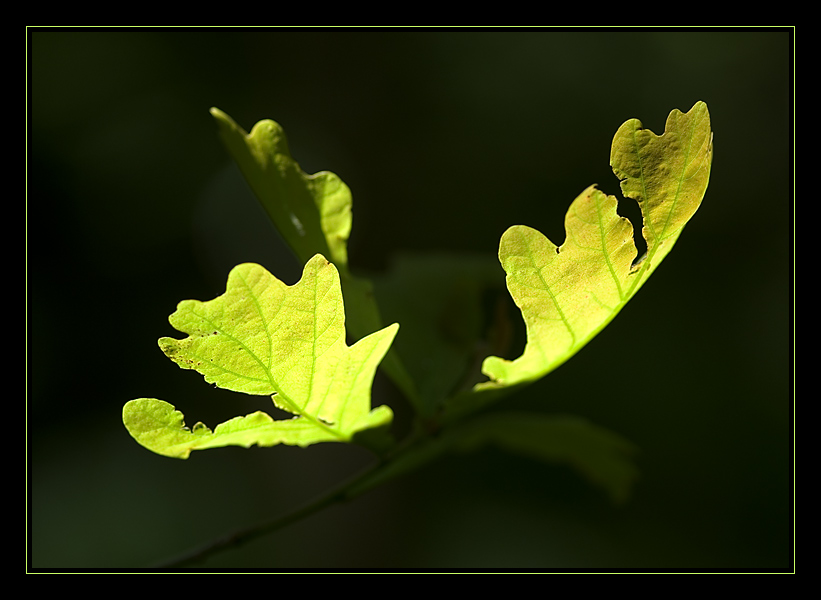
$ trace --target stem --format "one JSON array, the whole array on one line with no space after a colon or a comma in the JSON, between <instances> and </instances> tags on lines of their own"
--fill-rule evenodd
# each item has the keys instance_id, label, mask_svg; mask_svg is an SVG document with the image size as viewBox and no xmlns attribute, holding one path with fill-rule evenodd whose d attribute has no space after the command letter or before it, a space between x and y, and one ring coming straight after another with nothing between
<instances>
[{"instance_id":1,"label":"stem","mask_svg":"<svg viewBox=\"0 0 821 600\"><path fill-rule=\"evenodd\" d=\"M412 471L441 453L442 447L438 444L432 444L415 436L410 436L410 440L403 444L388 458L374 463L339 485L300 507L271 520L235 532L201 546L177 557L156 565L157 568L167 568L178 567L204 561L206 558L225 550L238 547L250 541L283 528L310 516L334 504L349 501L377 486L405 473Z\"/></svg>"},{"instance_id":2,"label":"stem","mask_svg":"<svg viewBox=\"0 0 821 600\"><path fill-rule=\"evenodd\" d=\"M356 496L348 493L356 486L380 470L384 463L374 463L355 476L304 505L272 520L243 529L237 531L157 565L158 568L167 568L183 566L204 561L206 558L225 550L238 547L252 540L285 527L320 511L336 503L350 500Z\"/></svg>"}]
</instances>

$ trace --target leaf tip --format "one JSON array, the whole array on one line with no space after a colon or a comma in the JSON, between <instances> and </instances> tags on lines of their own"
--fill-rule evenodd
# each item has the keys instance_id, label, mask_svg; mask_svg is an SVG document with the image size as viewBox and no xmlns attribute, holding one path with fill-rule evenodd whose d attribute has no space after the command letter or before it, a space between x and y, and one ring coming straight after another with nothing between
<instances>
[{"instance_id":1,"label":"leaf tip","mask_svg":"<svg viewBox=\"0 0 821 600\"><path fill-rule=\"evenodd\" d=\"M174 443L180 434L184 436L188 434L184 427L184 415L172 405L164 401L152 398L139 398L128 402L123 406L122 417L123 423L132 438L145 448L161 455L174 458L187 459L190 453L189 448Z\"/></svg>"},{"instance_id":2,"label":"leaf tip","mask_svg":"<svg viewBox=\"0 0 821 600\"><path fill-rule=\"evenodd\" d=\"M332 263L321 253L317 253L309 260L309 264L315 263L321 266L332 265Z\"/></svg>"},{"instance_id":3,"label":"leaf tip","mask_svg":"<svg viewBox=\"0 0 821 600\"><path fill-rule=\"evenodd\" d=\"M158 339L157 343L162 352L168 357L173 359L173 357L179 350L179 342L181 341L174 338L168 337L163 337Z\"/></svg>"},{"instance_id":4,"label":"leaf tip","mask_svg":"<svg viewBox=\"0 0 821 600\"><path fill-rule=\"evenodd\" d=\"M237 123L225 112L216 107L210 107L209 112L216 122L223 133L234 130L235 131L239 131L241 130Z\"/></svg>"}]
</instances>

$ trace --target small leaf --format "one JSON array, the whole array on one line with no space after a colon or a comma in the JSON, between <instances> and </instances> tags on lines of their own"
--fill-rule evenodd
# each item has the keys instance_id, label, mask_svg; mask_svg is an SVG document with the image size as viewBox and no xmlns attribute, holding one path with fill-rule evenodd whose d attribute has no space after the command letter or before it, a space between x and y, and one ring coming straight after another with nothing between
<instances>
[{"instance_id":1,"label":"small leaf","mask_svg":"<svg viewBox=\"0 0 821 600\"><path fill-rule=\"evenodd\" d=\"M648 247L645 258L637 261L632 225L617 213L618 200L590 186L572 204L565 219L566 239L560 248L536 230L523 226L514 226L503 233L498 256L507 274L508 290L522 313L527 328L527 342L523 355L512 361L493 356L486 359L482 370L491 380L476 386L477 391L512 386L536 380L560 365L576 353L611 321L643 284L670 250L688 221L699 207L708 184L712 154L712 134L706 105L700 101L686 115L675 109L668 118L664 135L660 136L642 128L639 120L631 119L619 129L612 143L611 164L626 197L638 200L644 219L643 235Z\"/></svg>"},{"instance_id":2,"label":"small leaf","mask_svg":"<svg viewBox=\"0 0 821 600\"><path fill-rule=\"evenodd\" d=\"M345 317L338 272L322 255L316 255L306 264L300 282L289 287L257 264L242 264L231 271L225 293L212 301L183 300L169 319L174 327L189 336L184 339L163 338L158 342L164 353L182 368L195 370L218 387L254 395L271 395L277 407L297 416L295 420L275 421L263 412L233 419L217 427L213 433L202 427L187 431L182 425L182 415L165 402L144 398L128 404L124 416L126 427L139 442L160 454L185 457L191 449L229 445L271 445L277 443L304 445L321 441L350 441L358 431L385 425L393 416L388 406L370 410L370 392L375 371L394 338L399 325L394 324L364 338L349 348L345 341Z\"/></svg>"},{"instance_id":3,"label":"small leaf","mask_svg":"<svg viewBox=\"0 0 821 600\"><path fill-rule=\"evenodd\" d=\"M248 134L223 111L212 107L211 112L218 125L221 138L255 195L275 226L301 262L305 262L317 253L326 256L337 267L346 301L348 326L353 336L360 337L384 326L373 292L371 282L351 274L348 263L347 244L352 225L352 196L349 188L336 174L326 171L306 175L291 155L284 131L278 123L269 119L258 121ZM396 353L390 350L383 364L385 370L421 413L429 410L422 405L414 383Z\"/></svg>"},{"instance_id":4,"label":"small leaf","mask_svg":"<svg viewBox=\"0 0 821 600\"><path fill-rule=\"evenodd\" d=\"M347 270L347 244L352 222L351 210L352 202L350 190L335 173L324 171L311 175L304 173L297 162L292 158L284 131L278 123L269 119L258 121L248 134L226 114L217 108L212 108L211 113L217 122L222 140L239 167L249 185L285 240L303 263L317 253L324 255L341 270Z\"/></svg>"},{"instance_id":5,"label":"small leaf","mask_svg":"<svg viewBox=\"0 0 821 600\"><path fill-rule=\"evenodd\" d=\"M492 445L509 452L550 463L565 464L574 468L592 484L605 490L615 503L621 503L627 500L631 489L638 477L638 471L632 459L637 450L633 444L621 436L578 417L566 415L555 415L551 416L523 413L503 412L484 415L469 422L463 428L454 430L454 442L460 450L467 452L472 451L483 445Z\"/></svg>"}]
</instances>

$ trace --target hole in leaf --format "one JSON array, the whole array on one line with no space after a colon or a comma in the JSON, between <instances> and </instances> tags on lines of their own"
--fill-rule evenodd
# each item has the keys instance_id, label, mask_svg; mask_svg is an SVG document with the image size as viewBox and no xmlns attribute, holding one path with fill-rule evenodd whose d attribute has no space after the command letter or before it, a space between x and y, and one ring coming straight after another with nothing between
<instances>
[{"instance_id":1,"label":"hole in leaf","mask_svg":"<svg viewBox=\"0 0 821 600\"><path fill-rule=\"evenodd\" d=\"M637 254L633 261L633 266L637 265L645 257L647 250L647 244L642 234L643 220L642 214L637 202L629 198L627 199L620 199L618 205L618 214L630 221L633 227L633 239L637 250Z\"/></svg>"}]
</instances>

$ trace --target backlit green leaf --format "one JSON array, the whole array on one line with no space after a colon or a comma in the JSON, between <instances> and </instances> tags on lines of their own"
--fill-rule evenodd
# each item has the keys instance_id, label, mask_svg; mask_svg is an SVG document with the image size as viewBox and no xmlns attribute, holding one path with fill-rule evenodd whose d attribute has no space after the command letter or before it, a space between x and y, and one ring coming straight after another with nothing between
<instances>
[{"instance_id":1,"label":"backlit green leaf","mask_svg":"<svg viewBox=\"0 0 821 600\"><path fill-rule=\"evenodd\" d=\"M347 270L347 243L352 223L351 208L352 202L350 189L336 174L324 171L311 175L305 173L291 156L285 133L279 124L269 119L258 121L248 134L226 114L215 107L210 111L218 125L221 138L253 191L285 240L303 263L319 252L341 270Z\"/></svg>"},{"instance_id":2,"label":"backlit green leaf","mask_svg":"<svg viewBox=\"0 0 821 600\"><path fill-rule=\"evenodd\" d=\"M701 204L709 179L712 154L712 135L707 105L700 101L686 115L675 109L668 117L664 134L659 136L644 128L636 118L626 122L616 133L611 149L611 166L619 178L624 196L638 201L643 217L643 236L647 243L646 257L638 258L631 223L617 212L618 200L590 186L572 203L565 219L566 238L560 248L535 229L515 225L503 233L498 256L507 275L508 290L522 313L527 328L527 342L523 355L512 361L493 356L484 360L483 371L491 381L477 385L477 391L506 387L538 379L557 367L577 352L608 324L644 283L675 243L683 228Z\"/></svg>"},{"instance_id":3,"label":"backlit green leaf","mask_svg":"<svg viewBox=\"0 0 821 600\"><path fill-rule=\"evenodd\" d=\"M306 264L300 282L288 287L256 263L239 265L230 272L226 292L212 301L183 300L169 320L176 329L189 335L186 339L162 338L158 343L165 354L183 368L197 370L208 382L226 389L253 395L271 395L277 407L295 415L295 419L278 421L261 412L233 419L217 427L213 432L200 424L189 431L182 424L182 415L167 403L154 399L132 400L124 410L124 423L136 440L157 453L185 458L192 449L231 445L309 444L324 441L351 441L356 432L389 424L393 413L385 405L371 411L370 392L375 370L390 346L399 326L395 324L369 335L350 347L345 342L345 316L338 272L322 255L316 255Z\"/></svg>"}]
</instances>

